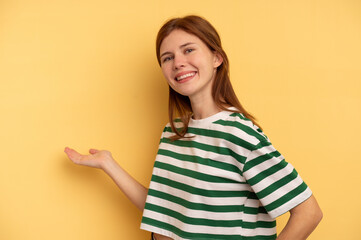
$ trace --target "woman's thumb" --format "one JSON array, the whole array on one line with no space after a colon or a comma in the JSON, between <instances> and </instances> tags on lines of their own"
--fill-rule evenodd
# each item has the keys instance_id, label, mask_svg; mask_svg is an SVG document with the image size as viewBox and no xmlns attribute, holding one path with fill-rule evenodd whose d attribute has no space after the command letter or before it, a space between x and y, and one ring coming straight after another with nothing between
<instances>
[{"instance_id":1,"label":"woman's thumb","mask_svg":"<svg viewBox=\"0 0 361 240\"><path fill-rule=\"evenodd\" d=\"M92 154L98 153L100 151L96 149L89 149L89 153Z\"/></svg>"}]
</instances>

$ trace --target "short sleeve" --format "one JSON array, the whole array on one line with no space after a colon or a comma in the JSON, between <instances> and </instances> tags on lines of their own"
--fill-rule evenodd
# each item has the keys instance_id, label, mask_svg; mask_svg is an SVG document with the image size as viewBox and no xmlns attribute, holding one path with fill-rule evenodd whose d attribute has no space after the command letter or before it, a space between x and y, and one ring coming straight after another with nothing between
<instances>
[{"instance_id":1,"label":"short sleeve","mask_svg":"<svg viewBox=\"0 0 361 240\"><path fill-rule=\"evenodd\" d=\"M312 195L311 191L301 178L295 169L290 163L286 162L282 155L277 151L269 141L265 140L257 144L254 150L251 151L246 160L243 169L243 175L268 213L273 219L281 215L295 207L307 199Z\"/></svg>"}]
</instances>

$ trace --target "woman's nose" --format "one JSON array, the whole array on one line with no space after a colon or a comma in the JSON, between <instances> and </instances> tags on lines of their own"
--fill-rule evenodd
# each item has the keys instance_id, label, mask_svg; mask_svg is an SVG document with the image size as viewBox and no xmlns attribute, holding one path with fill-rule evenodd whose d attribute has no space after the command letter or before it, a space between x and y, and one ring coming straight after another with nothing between
<instances>
[{"instance_id":1,"label":"woman's nose","mask_svg":"<svg viewBox=\"0 0 361 240\"><path fill-rule=\"evenodd\" d=\"M178 55L174 56L174 62L173 60L174 65L174 69L177 70L181 68L185 67L186 64L185 57L181 55Z\"/></svg>"}]
</instances>

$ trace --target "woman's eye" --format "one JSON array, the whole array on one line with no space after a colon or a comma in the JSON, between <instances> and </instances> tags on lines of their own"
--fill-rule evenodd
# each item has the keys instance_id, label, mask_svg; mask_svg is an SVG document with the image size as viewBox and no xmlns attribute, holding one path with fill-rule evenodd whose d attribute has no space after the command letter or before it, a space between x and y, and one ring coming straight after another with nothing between
<instances>
[{"instance_id":1,"label":"woman's eye","mask_svg":"<svg viewBox=\"0 0 361 240\"><path fill-rule=\"evenodd\" d=\"M186 49L185 52L188 53L192 52L194 49Z\"/></svg>"},{"instance_id":2,"label":"woman's eye","mask_svg":"<svg viewBox=\"0 0 361 240\"><path fill-rule=\"evenodd\" d=\"M172 57L166 57L163 59L163 63L168 61L172 59Z\"/></svg>"}]
</instances>

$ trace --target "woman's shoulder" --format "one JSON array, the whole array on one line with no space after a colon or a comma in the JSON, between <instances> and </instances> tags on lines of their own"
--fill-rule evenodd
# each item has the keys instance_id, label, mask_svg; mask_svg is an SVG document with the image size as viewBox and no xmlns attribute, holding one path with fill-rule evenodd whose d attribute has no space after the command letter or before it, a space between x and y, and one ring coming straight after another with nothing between
<instances>
[{"instance_id":1,"label":"woman's shoulder","mask_svg":"<svg viewBox=\"0 0 361 240\"><path fill-rule=\"evenodd\" d=\"M256 139L260 142L266 141L268 142L269 140L260 127L257 126L254 122L243 115L242 113L238 112L229 112L225 117L214 122L215 126L220 125L216 128L218 128L230 134L238 136L242 138L252 139Z\"/></svg>"}]
</instances>

